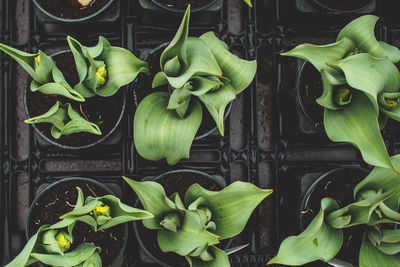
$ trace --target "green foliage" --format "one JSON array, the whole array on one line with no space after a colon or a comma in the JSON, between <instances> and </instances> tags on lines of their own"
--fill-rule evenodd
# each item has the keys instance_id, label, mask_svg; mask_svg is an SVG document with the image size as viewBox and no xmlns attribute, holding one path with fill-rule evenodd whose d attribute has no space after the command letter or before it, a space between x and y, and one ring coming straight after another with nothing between
<instances>
[{"instance_id":1,"label":"green foliage","mask_svg":"<svg viewBox=\"0 0 400 267\"><path fill-rule=\"evenodd\" d=\"M303 44L281 55L296 57L307 61L320 71L323 83L322 96L316 102L325 108L324 117L324 124L327 135L332 141L351 143L359 149L365 161L374 166L389 168L397 171L391 162L381 135L380 131L384 126L388 117L396 120L400 119L397 102L399 97L400 79L400 73L395 65L400 59L400 49L375 39L374 30L378 17L371 15L366 15L356 19L343 28L339 34L335 43L324 45Z\"/></svg>"},{"instance_id":2,"label":"green foliage","mask_svg":"<svg viewBox=\"0 0 400 267\"><path fill-rule=\"evenodd\" d=\"M135 132L134 137L135 145L139 154L143 157L150 160L158 160L165 157L170 165L176 164L180 159L189 157L190 147L201 123L202 115L200 103L204 105L215 121L221 134L224 135L224 116L226 108L236 97L240 93L247 88L255 76L257 65L256 61L249 61L241 59L230 52L227 45L216 37L213 32L208 32L197 38L188 36L190 15L190 7L189 5L174 38L162 54L160 58L161 71L155 75L152 85L153 88L167 86L169 92L164 94L159 92L151 94L144 99L139 105L134 120Z\"/></svg>"},{"instance_id":3,"label":"green foliage","mask_svg":"<svg viewBox=\"0 0 400 267\"><path fill-rule=\"evenodd\" d=\"M160 184L152 181L138 182L124 177L125 180L137 194L145 210L152 213L155 217L143 221L144 226L150 229L158 230L158 244L163 252L173 252L185 257L191 266L216 266L221 267L230 265L226 253L215 246L222 240L238 235L244 228L252 212L261 201L273 192L271 190L258 188L250 183L236 182L220 191L209 191L196 184L192 185L187 191L183 202L177 192L168 197Z\"/></svg>"}]
</instances>

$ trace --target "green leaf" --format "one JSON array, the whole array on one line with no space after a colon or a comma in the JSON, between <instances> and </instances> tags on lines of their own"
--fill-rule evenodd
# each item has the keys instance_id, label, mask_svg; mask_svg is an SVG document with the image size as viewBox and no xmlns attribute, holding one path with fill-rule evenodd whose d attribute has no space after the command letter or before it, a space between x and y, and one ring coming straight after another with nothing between
<instances>
[{"instance_id":1,"label":"green leaf","mask_svg":"<svg viewBox=\"0 0 400 267\"><path fill-rule=\"evenodd\" d=\"M218 236L203 229L203 224L201 218L197 212L186 210L185 213L182 227L175 232L165 229L158 231L158 236L157 240L160 247L163 252L174 252L182 256L187 255L197 248L203 246L219 244Z\"/></svg>"},{"instance_id":2,"label":"green leaf","mask_svg":"<svg viewBox=\"0 0 400 267\"><path fill-rule=\"evenodd\" d=\"M123 177L130 187L134 190L143 206L145 210L154 215L154 217L143 221L144 226L150 229L162 229L160 224L167 214L175 213L177 209L175 203L168 198L165 194L163 187L159 184L153 181L139 182Z\"/></svg>"},{"instance_id":3,"label":"green leaf","mask_svg":"<svg viewBox=\"0 0 400 267\"><path fill-rule=\"evenodd\" d=\"M331 67L326 64L328 62L334 62L338 61L342 59L349 53L356 50L353 42L349 38L344 38L332 44L325 45L321 45L305 44L299 45L290 51L280 54L286 56L290 56L299 58L304 60L310 63L319 71L324 70L325 72L326 78L330 83L335 85L340 84L344 84L345 80L341 72Z\"/></svg>"},{"instance_id":4,"label":"green leaf","mask_svg":"<svg viewBox=\"0 0 400 267\"><path fill-rule=\"evenodd\" d=\"M185 200L186 205L188 205L200 197L203 197L207 202L206 207L210 209L212 213L212 221L216 223L217 229L213 233L220 236L222 240L232 237L240 233L244 228L252 212L261 201L273 192L272 189L261 189L252 184L238 181L228 186L219 192L206 190L197 184L191 186L186 193Z\"/></svg>"},{"instance_id":5,"label":"green leaf","mask_svg":"<svg viewBox=\"0 0 400 267\"><path fill-rule=\"evenodd\" d=\"M185 257L189 263L191 267L229 267L231 266L227 255L224 251L214 246L207 247L207 251L215 258L213 260L209 261L204 261L198 258L195 258L187 256Z\"/></svg>"},{"instance_id":6,"label":"green leaf","mask_svg":"<svg viewBox=\"0 0 400 267\"><path fill-rule=\"evenodd\" d=\"M376 39L374 30L376 22L379 18L373 15L364 15L354 20L344 27L338 35L337 40L341 40L345 38L349 38L353 41L357 48L364 52L368 53L376 57L381 58L387 57L392 62L398 62L400 59L400 51L395 47L389 45L383 42L378 42Z\"/></svg>"},{"instance_id":7,"label":"green leaf","mask_svg":"<svg viewBox=\"0 0 400 267\"><path fill-rule=\"evenodd\" d=\"M224 118L226 106L236 98L235 89L229 84L225 84L224 86L217 90L199 96L199 98L204 104L214 119L222 136L224 136Z\"/></svg>"},{"instance_id":8,"label":"green leaf","mask_svg":"<svg viewBox=\"0 0 400 267\"><path fill-rule=\"evenodd\" d=\"M100 249L91 243L83 243L76 247L73 251L66 253L63 255L48 254L36 253L32 253L31 256L36 259L45 264L56 266L72 266L77 265L81 263L90 258L92 254Z\"/></svg>"},{"instance_id":9,"label":"green leaf","mask_svg":"<svg viewBox=\"0 0 400 267\"><path fill-rule=\"evenodd\" d=\"M338 204L333 199L325 198L321 200L321 208L318 214L306 229L299 236L291 236L285 239L280 246L278 254L267 263L270 264L275 264L273 263L288 265L301 265L318 260L327 261L331 260L339 251L343 242L343 235L342 230L332 228L325 222L324 217L331 212L339 208Z\"/></svg>"},{"instance_id":10,"label":"green leaf","mask_svg":"<svg viewBox=\"0 0 400 267\"><path fill-rule=\"evenodd\" d=\"M102 267L102 263L101 258L98 252L96 250L89 258L85 260L82 267Z\"/></svg>"},{"instance_id":11,"label":"green leaf","mask_svg":"<svg viewBox=\"0 0 400 267\"><path fill-rule=\"evenodd\" d=\"M321 96L317 99L316 100L317 103L323 107L333 110L338 110L342 108L343 107L336 104L338 103L335 103L333 98L334 96L335 85L334 85L329 82L329 78L327 72L323 69L321 69L321 75L323 86L323 92Z\"/></svg>"},{"instance_id":12,"label":"green leaf","mask_svg":"<svg viewBox=\"0 0 400 267\"><path fill-rule=\"evenodd\" d=\"M52 125L60 130L62 130L64 126L64 121L68 118L68 114L66 109L60 108L60 104L62 108L62 104L61 104L58 100L55 105L50 108L47 112L41 115L25 120L25 123L31 124L40 123L49 123L54 124Z\"/></svg>"},{"instance_id":13,"label":"green leaf","mask_svg":"<svg viewBox=\"0 0 400 267\"><path fill-rule=\"evenodd\" d=\"M253 6L251 2L251 0L244 0L244 1L248 6L252 8Z\"/></svg>"},{"instance_id":14,"label":"green leaf","mask_svg":"<svg viewBox=\"0 0 400 267\"><path fill-rule=\"evenodd\" d=\"M199 37L208 47L210 49L222 71L222 75L230 80L231 84L235 90L237 95L238 94L248 87L252 81L256 73L257 65L256 60L250 61L244 60L229 52L229 50L226 44L217 38L213 32L208 32Z\"/></svg>"},{"instance_id":15,"label":"green leaf","mask_svg":"<svg viewBox=\"0 0 400 267\"><path fill-rule=\"evenodd\" d=\"M325 109L324 116L324 124L327 135L333 142L347 142L353 144L361 153L364 161L372 165L396 170L392 163L386 150L385 144L380 133L377 114L373 104L363 93L354 90L351 103L340 110L333 110Z\"/></svg>"},{"instance_id":16,"label":"green leaf","mask_svg":"<svg viewBox=\"0 0 400 267\"><path fill-rule=\"evenodd\" d=\"M383 267L381 266L399 267L400 265L400 254L392 255L387 255L380 251L373 245L369 242L369 241L365 234L362 242L360 251L359 256L359 266L362 267Z\"/></svg>"},{"instance_id":17,"label":"green leaf","mask_svg":"<svg viewBox=\"0 0 400 267\"><path fill-rule=\"evenodd\" d=\"M196 133L201 123L202 115L202 110L200 104L196 101L192 100L186 113L185 118L181 118L173 111L167 109L169 97L167 92L156 92L143 99L137 108L134 119L134 142L138 153L144 158L157 161L163 158L167 159L168 164L173 165L183 158L189 158L190 148Z\"/></svg>"}]
</instances>

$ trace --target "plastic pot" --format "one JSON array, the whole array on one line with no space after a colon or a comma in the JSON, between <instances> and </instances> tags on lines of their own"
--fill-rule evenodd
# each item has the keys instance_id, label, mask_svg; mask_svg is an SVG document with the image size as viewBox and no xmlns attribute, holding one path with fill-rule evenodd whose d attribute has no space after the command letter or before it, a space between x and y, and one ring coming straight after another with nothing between
<instances>
[{"instance_id":1,"label":"plastic pot","mask_svg":"<svg viewBox=\"0 0 400 267\"><path fill-rule=\"evenodd\" d=\"M141 2L142 8L145 4L145 2L150 2L155 6L162 10L175 13L182 13L182 15L185 11L185 9L181 9L165 5L159 1L157 0L140 0L142 3ZM206 10L214 5L218 2L222 2L222 0L211 0L210 2L205 4L202 6L194 8L191 8L191 13L206 11Z\"/></svg>"},{"instance_id":2,"label":"plastic pot","mask_svg":"<svg viewBox=\"0 0 400 267\"><path fill-rule=\"evenodd\" d=\"M333 175L339 173L347 172L351 171L352 172L356 172L366 176L371 172L367 169L359 167L340 167L324 173L317 178L308 189L305 194L302 200L299 212L299 219L301 231L303 231L306 227L302 219L302 213L307 210L307 206L311 195L314 191L318 184L329 178ZM353 266L352 264L343 260L337 258L333 258L333 259L327 262L332 266L341 267L349 267ZM343 179L349 178L342 175ZM348 194L353 194L353 190ZM353 187L351 190L355 189Z\"/></svg>"},{"instance_id":3,"label":"plastic pot","mask_svg":"<svg viewBox=\"0 0 400 267\"><path fill-rule=\"evenodd\" d=\"M28 214L26 225L26 238L28 242L30 235L30 219L36 202L37 202L46 196L46 194L50 192L53 188L60 184L68 182L84 182L92 184L106 191L108 194L116 196L116 195L113 191L103 184L96 181L92 179L79 177L74 177L70 178L65 178L53 183L45 188L37 194L29 209ZM125 228L125 232L121 249L116 258L112 262L110 266L113 267L121 267L124 261L124 252L127 245L128 239L128 225L129 224L125 223L124 228ZM43 267L48 266L41 263L38 264Z\"/></svg>"},{"instance_id":4,"label":"plastic pot","mask_svg":"<svg viewBox=\"0 0 400 267\"><path fill-rule=\"evenodd\" d=\"M209 179L217 185L221 190L226 186L225 182L221 177L217 176L213 176L203 172L195 170L187 169L182 169L180 170L175 170L166 172L152 179L152 181L159 181L163 179L167 176L172 174L181 173L192 173L197 174ZM138 229L138 222L134 221L133 223L135 236L141 248L152 261L162 266L167 267L177 267L177 265L171 265L162 261L153 255L151 254L150 250L146 248L146 246L141 237L140 233ZM224 249L229 248L232 242L232 239L228 239ZM141 207L139 199L135 202L135 207ZM185 196L180 196L183 197Z\"/></svg>"},{"instance_id":5,"label":"plastic pot","mask_svg":"<svg viewBox=\"0 0 400 267\"><path fill-rule=\"evenodd\" d=\"M87 149L97 145L103 142L111 137L116 131L123 117L125 111L126 105L126 91L122 88L119 90L123 90L121 112L114 126L108 133L101 136L101 138L94 142L86 145L78 146L72 146L64 145L55 141L51 139L41 132L35 124L31 124L36 134L47 143L65 150L78 150ZM25 89L24 96L24 103L25 111L27 118L31 118L28 108L27 101L27 90L30 90L29 86ZM61 54L72 53L69 49L52 54L51 57L53 57ZM39 93L41 92L36 92Z\"/></svg>"},{"instance_id":6,"label":"plastic pot","mask_svg":"<svg viewBox=\"0 0 400 267\"><path fill-rule=\"evenodd\" d=\"M321 8L326 10L329 11L337 13L356 13L361 12L365 10L374 4L375 4L376 0L371 0L366 4L365 5L355 9L349 10L343 10L337 9L327 6L319 0L312 0L313 4L314 3ZM350 1L348 0L342 0L345 1Z\"/></svg>"},{"instance_id":7,"label":"plastic pot","mask_svg":"<svg viewBox=\"0 0 400 267\"><path fill-rule=\"evenodd\" d=\"M169 44L169 42L162 44L157 47L144 56L142 60L146 62L148 62L149 57L150 57L161 50L164 50ZM218 128L215 124L215 127L214 127L205 133L204 133L200 135L196 134L194 140L199 140L209 136L218 130ZM231 110L233 101L232 103L231 101L226 108L224 116L224 121L227 119ZM138 107L139 103L138 96L137 98L136 90L133 90L135 100L135 104L136 108ZM139 78L138 78L136 83L136 87L140 86L141 79ZM209 111L204 108L203 109L203 120L204 118L204 113ZM156 92L156 90L153 91Z\"/></svg>"},{"instance_id":8,"label":"plastic pot","mask_svg":"<svg viewBox=\"0 0 400 267\"><path fill-rule=\"evenodd\" d=\"M81 18L63 18L55 15L51 13L46 10L39 4L37 0L33 0L34 5L38 12L38 17L44 17L43 19L46 20L45 17L48 17L49 19L57 22L66 23L80 23L87 22L98 16L108 9L114 1L115 0L108 0L108 2L102 7L100 9L89 15Z\"/></svg>"}]
</instances>

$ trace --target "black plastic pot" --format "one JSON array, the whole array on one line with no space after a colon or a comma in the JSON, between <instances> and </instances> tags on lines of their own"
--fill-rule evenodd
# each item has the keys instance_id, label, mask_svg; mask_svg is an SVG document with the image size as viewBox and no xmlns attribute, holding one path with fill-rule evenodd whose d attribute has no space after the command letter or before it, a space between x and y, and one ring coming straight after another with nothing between
<instances>
[{"instance_id":1,"label":"black plastic pot","mask_svg":"<svg viewBox=\"0 0 400 267\"><path fill-rule=\"evenodd\" d=\"M148 58L155 53L166 48L169 44L169 42L162 44L157 47L144 56L142 60L146 62L147 62ZM204 138L212 134L217 131L218 127L216 126L207 132L200 135L196 135L194 139L195 140L199 140ZM229 115L229 114L231 110L233 101L227 105L224 116L224 121L226 120ZM133 90L135 100L135 104L136 108L138 107L139 103L138 98L136 94L135 90ZM140 83L140 77L137 81L137 83ZM208 112L208 110L204 110L203 108L203 112Z\"/></svg>"},{"instance_id":2,"label":"black plastic pot","mask_svg":"<svg viewBox=\"0 0 400 267\"><path fill-rule=\"evenodd\" d=\"M363 174L368 175L370 171L367 169L359 167L339 167L325 173L324 173L317 178L308 189L303 198L301 204L299 212L299 219L301 231L303 231L306 227L302 219L302 212L306 210L307 210L307 205L311 195L314 191L317 185L325 179L329 178L332 175L338 173L349 171L358 172ZM336 258L333 258L332 260L328 262L330 265L338 267L349 267L353 266L352 264ZM354 189L353 187L352 190Z\"/></svg>"},{"instance_id":3,"label":"black plastic pot","mask_svg":"<svg viewBox=\"0 0 400 267\"><path fill-rule=\"evenodd\" d=\"M31 124L31 125L34 129L36 134L46 142L54 146L58 147L62 149L71 150L76 150L87 149L97 145L103 142L111 137L111 135L115 133L123 117L125 111L126 105L126 89L125 91L123 87L119 90L123 90L123 95L121 113L113 128L108 133L104 135L99 139L93 143L81 146L69 146L61 144L49 138L40 131L35 124ZM31 118L28 108L27 103L27 90L31 90L27 86L24 93L24 103L25 111L27 118ZM71 51L69 50L65 50L52 54L51 57L53 57L62 54L67 53L71 53Z\"/></svg>"},{"instance_id":4,"label":"black plastic pot","mask_svg":"<svg viewBox=\"0 0 400 267\"><path fill-rule=\"evenodd\" d=\"M33 0L35 7L39 13L40 15L37 16L43 15L49 18L54 21L64 23L80 23L87 22L98 16L104 12L114 1L115 0L110 0L101 8L88 16L80 18L72 19L59 17L55 15L54 15L43 8L37 1L38 0Z\"/></svg>"},{"instance_id":5,"label":"black plastic pot","mask_svg":"<svg viewBox=\"0 0 400 267\"><path fill-rule=\"evenodd\" d=\"M321 2L320 0L312 0L313 2L321 8L325 9L325 10L337 13L354 13L361 12L368 8L374 4L375 4L376 0L371 0L365 5L356 9L350 10L344 10L336 9L329 7L322 3ZM350 1L348 0L343 0L346 1Z\"/></svg>"},{"instance_id":6,"label":"black plastic pot","mask_svg":"<svg viewBox=\"0 0 400 267\"><path fill-rule=\"evenodd\" d=\"M308 122L309 125L304 125L304 124L300 126L301 130L306 133L325 133L325 131L324 126L317 122L309 112L303 102L303 97L305 94L305 89L301 84L303 76L304 70L305 72L306 67L313 67L310 63L306 62L303 62L300 67L299 71L298 72L296 83L296 95L298 104L300 108L302 114ZM321 90L321 94L322 96L323 89L322 87Z\"/></svg>"},{"instance_id":7,"label":"black plastic pot","mask_svg":"<svg viewBox=\"0 0 400 267\"><path fill-rule=\"evenodd\" d=\"M184 10L172 7L167 6L161 3L157 0L151 0L152 3L162 9L170 12L179 13L183 13L186 11ZM195 8L191 8L191 13L195 12L199 12L204 11L208 8L215 4L217 1L221 1L219 0L211 0L210 2L200 7Z\"/></svg>"},{"instance_id":8,"label":"black plastic pot","mask_svg":"<svg viewBox=\"0 0 400 267\"><path fill-rule=\"evenodd\" d=\"M84 182L93 184L105 190L108 194L116 196L116 195L113 191L103 184L96 181L92 179L79 177L73 177L69 178L65 178L56 182L52 183L52 184L45 188L37 194L29 209L27 217L25 234L28 241L30 237L30 220L32 212L36 202L37 202L47 194L51 189L60 184L73 181L78 182ZM123 240L124 240L120 251L116 259L112 263L110 267L121 267L124 261L124 252L128 242L128 225L126 222L124 226L125 230L125 234ZM38 264L43 267L48 266L41 263Z\"/></svg>"},{"instance_id":9,"label":"black plastic pot","mask_svg":"<svg viewBox=\"0 0 400 267\"><path fill-rule=\"evenodd\" d=\"M166 172L152 179L152 181L156 181L156 182L164 178L168 175L170 175L176 173L186 173L188 172L198 174L203 176L209 179L215 183L221 188L219 189L223 189L226 185L223 179L219 179L219 178L200 171L188 169L181 169L179 170L175 170ZM153 255L151 253L146 247L140 235L140 233L138 229L138 222L134 221L133 223L135 236L141 248L147 255L151 260L160 265L166 267L177 267L176 265L174 266L166 263L160 260ZM225 249L229 248L232 242L232 239L228 239L226 245L224 249ZM135 202L135 207L141 207L141 205L139 199Z\"/></svg>"}]
</instances>

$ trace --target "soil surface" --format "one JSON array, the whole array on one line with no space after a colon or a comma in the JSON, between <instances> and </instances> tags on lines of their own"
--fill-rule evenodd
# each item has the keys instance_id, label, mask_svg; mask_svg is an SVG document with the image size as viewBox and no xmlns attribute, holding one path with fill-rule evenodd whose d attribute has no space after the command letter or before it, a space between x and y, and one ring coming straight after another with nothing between
<instances>
[{"instance_id":1,"label":"soil surface","mask_svg":"<svg viewBox=\"0 0 400 267\"><path fill-rule=\"evenodd\" d=\"M316 128L323 128L323 120L324 108L317 103L316 100L318 98L322 95L323 91L323 87L320 73L310 64L308 63L304 66L299 87L300 96L300 100L303 104L304 110L309 117Z\"/></svg>"},{"instance_id":2,"label":"soil surface","mask_svg":"<svg viewBox=\"0 0 400 267\"><path fill-rule=\"evenodd\" d=\"M314 0L317 2L329 8L338 10L347 11L356 10L364 7L373 1L371 0Z\"/></svg>"},{"instance_id":3,"label":"soil surface","mask_svg":"<svg viewBox=\"0 0 400 267\"><path fill-rule=\"evenodd\" d=\"M187 190L192 184L197 183L203 187L209 190L216 191L221 189L216 183L209 179L199 174L188 172L183 173L179 173L171 174L166 176L162 179L157 182L164 186L163 187L168 197L177 191L184 202L185 194ZM157 240L157 235L158 231L146 229L140 221L137 225L142 241L149 252L158 259L164 262L173 266L189 266L185 258L176 254L172 252L168 253L162 252L158 245ZM226 243L222 242L221 246L223 247Z\"/></svg>"},{"instance_id":4,"label":"soil surface","mask_svg":"<svg viewBox=\"0 0 400 267\"><path fill-rule=\"evenodd\" d=\"M164 48L149 54L146 60L149 66L150 75L148 76L142 74L138 76L138 79L134 86L134 90L136 105L141 102L144 98L152 93L160 91L168 92L168 86L163 86L152 89L152 82L156 74L161 71L160 62L160 57L164 49ZM211 130L217 126L213 118L208 111L204 104L194 96L192 96L192 102L194 98L201 104L203 112L202 115L202 121L196 136L199 136L209 132ZM229 106L228 104L226 111Z\"/></svg>"},{"instance_id":5,"label":"soil surface","mask_svg":"<svg viewBox=\"0 0 400 267\"><path fill-rule=\"evenodd\" d=\"M320 209L320 204L322 199L327 197L333 199L338 203L340 208L344 207L354 201L353 194L353 190L358 183L365 178L367 174L361 171L353 170L344 170L330 175L320 182L315 188L311 194L307 206L308 212L304 213L301 218L304 226L306 227L318 213ZM355 267L358 263L358 256L364 232L364 226L358 226L344 229L344 233L343 246L335 258L336 258L352 263Z\"/></svg>"},{"instance_id":6,"label":"soil surface","mask_svg":"<svg viewBox=\"0 0 400 267\"><path fill-rule=\"evenodd\" d=\"M200 8L209 4L215 0L155 0L165 6L181 10L185 10L189 4L191 5L191 9L193 9Z\"/></svg>"},{"instance_id":7,"label":"soil surface","mask_svg":"<svg viewBox=\"0 0 400 267\"><path fill-rule=\"evenodd\" d=\"M90 4L86 7L82 7L77 0L37 0L38 4L44 9L48 12L57 17L68 19L77 19L89 16L99 10L111 0L95 0Z\"/></svg>"},{"instance_id":8,"label":"soil surface","mask_svg":"<svg viewBox=\"0 0 400 267\"><path fill-rule=\"evenodd\" d=\"M53 188L37 202L36 202L31 214L30 225L30 236L37 232L41 225L48 224L53 224L60 221L59 217L67 212L72 211L78 196L76 188L77 186L81 188L86 199L87 196L101 196L109 193L95 185L85 182L67 182L59 184ZM100 255L102 259L103 266L109 266L118 255L122 247L123 241L125 234L125 229L124 225L119 225L102 231L96 232L88 225L81 222L77 222L73 231L74 240L70 249L71 251L80 244L86 242L92 242L97 246L101 247L101 251Z\"/></svg>"},{"instance_id":9,"label":"soil surface","mask_svg":"<svg viewBox=\"0 0 400 267\"><path fill-rule=\"evenodd\" d=\"M29 88L31 78L28 82L27 97L27 106L31 118L45 113L58 101L64 104L71 103L74 110L80 114L84 118L93 123L96 123L101 129L102 135L97 135L89 133L83 132L62 136L58 139L53 138L50 131L52 126L50 123L44 123L36 124L36 126L45 136L54 141L63 145L76 147L91 144L101 139L113 129L120 116L123 102L123 97L122 88L114 95L110 97L95 96L87 98L85 102L77 102L65 97L56 95L46 95L39 92L32 92ZM53 57L58 67L64 75L67 81L72 87L79 82L79 78L75 68L75 64L72 53L65 53Z\"/></svg>"}]
</instances>

